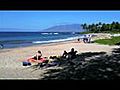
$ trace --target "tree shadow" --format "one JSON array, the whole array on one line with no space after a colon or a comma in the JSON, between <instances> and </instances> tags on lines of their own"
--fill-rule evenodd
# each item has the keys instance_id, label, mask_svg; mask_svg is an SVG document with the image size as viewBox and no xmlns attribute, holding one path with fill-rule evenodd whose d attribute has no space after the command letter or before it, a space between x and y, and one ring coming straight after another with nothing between
<instances>
[{"instance_id":1,"label":"tree shadow","mask_svg":"<svg viewBox=\"0 0 120 90\"><path fill-rule=\"evenodd\" d=\"M111 52L114 54L120 54L120 48L116 48Z\"/></svg>"},{"instance_id":2,"label":"tree shadow","mask_svg":"<svg viewBox=\"0 0 120 90\"><path fill-rule=\"evenodd\" d=\"M37 64L33 65L32 65L28 67L21 69L23 70L32 69L31 73L32 72L33 72L39 69L38 67L40 66Z\"/></svg>"},{"instance_id":3,"label":"tree shadow","mask_svg":"<svg viewBox=\"0 0 120 90\"><path fill-rule=\"evenodd\" d=\"M63 63L59 66L63 68L61 69L48 69L46 73L43 74L45 74L44 78L41 79L44 80L107 80L120 79L120 52L118 52L120 49L119 47L118 49L114 49L112 55L108 55L104 52L90 52L78 54L76 58L71 60L63 60L64 63ZM117 54L116 52L117 50ZM62 59L61 57L60 59Z\"/></svg>"}]
</instances>

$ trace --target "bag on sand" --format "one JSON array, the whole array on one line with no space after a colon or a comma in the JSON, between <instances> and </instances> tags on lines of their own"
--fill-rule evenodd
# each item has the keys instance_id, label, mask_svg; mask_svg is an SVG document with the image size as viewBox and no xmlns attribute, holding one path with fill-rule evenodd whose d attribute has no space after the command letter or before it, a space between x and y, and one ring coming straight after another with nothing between
<instances>
[{"instance_id":1,"label":"bag on sand","mask_svg":"<svg viewBox=\"0 0 120 90\"><path fill-rule=\"evenodd\" d=\"M26 61L23 61L23 66L31 65L31 63Z\"/></svg>"}]
</instances>

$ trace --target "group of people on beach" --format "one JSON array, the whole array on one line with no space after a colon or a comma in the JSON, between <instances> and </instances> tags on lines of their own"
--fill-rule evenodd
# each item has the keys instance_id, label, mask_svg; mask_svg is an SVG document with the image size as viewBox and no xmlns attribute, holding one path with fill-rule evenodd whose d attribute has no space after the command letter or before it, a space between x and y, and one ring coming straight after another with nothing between
<instances>
[{"instance_id":1,"label":"group of people on beach","mask_svg":"<svg viewBox=\"0 0 120 90\"><path fill-rule=\"evenodd\" d=\"M53 56L55 57L50 56L49 61L48 58L46 57L42 57L42 55L41 51L37 51L35 55L27 59L27 61L23 61L23 66L27 66L32 64L30 63L36 63L41 67L45 65L46 64L48 65L45 66L54 66L60 63L57 63L55 59L58 57ZM48 62L50 63L48 64L47 64Z\"/></svg>"},{"instance_id":2,"label":"group of people on beach","mask_svg":"<svg viewBox=\"0 0 120 90\"><path fill-rule=\"evenodd\" d=\"M64 58L69 59L67 60L72 59L76 58L76 55L77 51L73 50L75 49L73 47L70 52L64 51L63 55L61 56Z\"/></svg>"},{"instance_id":3,"label":"group of people on beach","mask_svg":"<svg viewBox=\"0 0 120 90\"><path fill-rule=\"evenodd\" d=\"M37 51L35 55L29 58L25 61L23 61L23 66L28 66L29 65L30 67L31 63L37 63L40 67L46 65L47 67L52 66L60 65L60 63L57 56L50 56L49 59L46 57L42 57L42 55L41 51ZM64 51L63 55L61 57L67 60L73 59L77 57L76 56L77 51L73 50L75 49L73 47L70 52Z\"/></svg>"},{"instance_id":4,"label":"group of people on beach","mask_svg":"<svg viewBox=\"0 0 120 90\"><path fill-rule=\"evenodd\" d=\"M42 65L42 63L48 63L52 58L52 60L56 58L57 57L51 57L50 56L49 61L47 57L42 57L42 55L41 51L37 51L37 53L33 56L27 59L27 61L24 61L23 64L24 66L31 65L32 62L38 63L38 64ZM67 60L73 59L77 57L76 56L77 51L73 50L75 49L73 47L70 52L64 51L64 52L62 56L62 58L66 59ZM82 38L83 42L86 43L90 43L91 41L91 35L84 35L84 38ZM57 63L56 64L53 60L52 63L47 64L50 65L56 65ZM77 40L80 41L80 39Z\"/></svg>"},{"instance_id":5,"label":"group of people on beach","mask_svg":"<svg viewBox=\"0 0 120 90\"><path fill-rule=\"evenodd\" d=\"M84 35L84 37L82 39L83 42L86 43L91 43L91 39L92 35ZM79 41L77 42L80 42L80 38L76 39Z\"/></svg>"}]
</instances>

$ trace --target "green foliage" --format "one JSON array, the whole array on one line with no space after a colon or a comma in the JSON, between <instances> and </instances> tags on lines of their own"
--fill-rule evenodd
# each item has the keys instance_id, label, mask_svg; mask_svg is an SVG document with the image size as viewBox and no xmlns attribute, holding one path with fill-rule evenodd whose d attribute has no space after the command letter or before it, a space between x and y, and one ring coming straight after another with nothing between
<instances>
[{"instance_id":1,"label":"green foliage","mask_svg":"<svg viewBox=\"0 0 120 90\"><path fill-rule=\"evenodd\" d=\"M120 36L118 37L113 37L110 39L103 39L95 40L96 43L109 45L114 45L120 42Z\"/></svg>"},{"instance_id":2,"label":"green foliage","mask_svg":"<svg viewBox=\"0 0 120 90\"><path fill-rule=\"evenodd\" d=\"M112 33L116 32L114 33L120 33L120 23L118 22L114 22L114 20L111 24L107 24L103 23L103 25L101 22L94 24L95 23L87 25L86 23L81 25L83 28L84 29L88 32L96 33L103 32L112 32L110 33L114 32Z\"/></svg>"},{"instance_id":3,"label":"green foliage","mask_svg":"<svg viewBox=\"0 0 120 90\"><path fill-rule=\"evenodd\" d=\"M93 32L80 32L80 34L88 34Z\"/></svg>"}]
</instances>

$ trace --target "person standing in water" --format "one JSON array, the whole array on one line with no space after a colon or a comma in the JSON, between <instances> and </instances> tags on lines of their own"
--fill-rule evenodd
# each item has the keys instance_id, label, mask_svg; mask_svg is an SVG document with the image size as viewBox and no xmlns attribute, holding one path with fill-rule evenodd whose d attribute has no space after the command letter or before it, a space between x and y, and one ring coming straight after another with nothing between
<instances>
[{"instance_id":1,"label":"person standing in water","mask_svg":"<svg viewBox=\"0 0 120 90\"><path fill-rule=\"evenodd\" d=\"M4 47L4 45L2 44L0 44L0 48L3 49Z\"/></svg>"}]
</instances>

